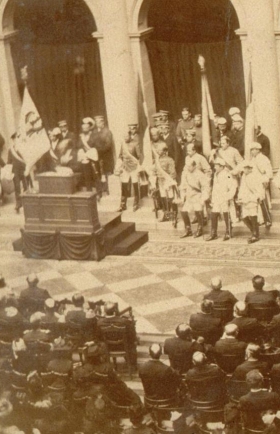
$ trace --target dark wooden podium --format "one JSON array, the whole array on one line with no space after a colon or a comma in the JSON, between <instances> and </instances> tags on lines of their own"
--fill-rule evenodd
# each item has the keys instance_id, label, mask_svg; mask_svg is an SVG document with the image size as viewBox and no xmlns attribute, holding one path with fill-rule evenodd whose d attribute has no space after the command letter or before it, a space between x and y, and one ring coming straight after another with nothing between
<instances>
[{"instance_id":1,"label":"dark wooden podium","mask_svg":"<svg viewBox=\"0 0 280 434\"><path fill-rule=\"evenodd\" d=\"M46 259L100 260L105 257L105 251L104 230L101 226L99 220L95 192L80 192L76 191L77 175L61 176L50 174L42 174L37 177L39 184L39 193L26 193L22 194L22 199L25 221L24 229L21 231L23 244L23 254L28 257Z\"/></svg>"}]
</instances>

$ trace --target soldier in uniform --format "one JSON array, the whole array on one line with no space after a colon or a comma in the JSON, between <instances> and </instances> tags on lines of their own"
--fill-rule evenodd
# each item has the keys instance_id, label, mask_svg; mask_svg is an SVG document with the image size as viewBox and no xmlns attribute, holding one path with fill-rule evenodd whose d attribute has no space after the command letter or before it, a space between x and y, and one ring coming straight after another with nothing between
<instances>
[{"instance_id":1,"label":"soldier in uniform","mask_svg":"<svg viewBox=\"0 0 280 434\"><path fill-rule=\"evenodd\" d=\"M195 147L198 153L202 154L202 148L199 147L199 144L196 139L196 133L195 129L189 129L191 130L186 130L185 138L181 145L183 150L183 157L186 158L187 154L187 147L189 144L193 144Z\"/></svg>"},{"instance_id":2,"label":"soldier in uniform","mask_svg":"<svg viewBox=\"0 0 280 434\"><path fill-rule=\"evenodd\" d=\"M187 155L185 159L185 166L190 160L195 161L197 169L204 173L209 179L209 184L212 176L212 171L210 166L206 158L202 155L198 153L194 143L189 143L187 146Z\"/></svg>"},{"instance_id":3,"label":"soldier in uniform","mask_svg":"<svg viewBox=\"0 0 280 434\"><path fill-rule=\"evenodd\" d=\"M176 134L176 126L174 121L170 120L170 115L169 111L165 110L159 110L159 112L161 115L161 122L169 125L171 134Z\"/></svg>"},{"instance_id":4,"label":"soldier in uniform","mask_svg":"<svg viewBox=\"0 0 280 434\"><path fill-rule=\"evenodd\" d=\"M230 139L226 136L222 136L220 140L220 147L216 147L218 148L212 150L210 154L209 161L209 162L213 164L217 158L223 159L225 163L226 168L230 171L234 170L243 160L243 158L240 154L237 149L230 146Z\"/></svg>"},{"instance_id":5,"label":"soldier in uniform","mask_svg":"<svg viewBox=\"0 0 280 434\"><path fill-rule=\"evenodd\" d=\"M231 146L237 149L242 156L244 156L244 148L245 134L244 121L242 117L238 114L236 114L232 116L232 127L231 142Z\"/></svg>"},{"instance_id":6,"label":"soldier in uniform","mask_svg":"<svg viewBox=\"0 0 280 434\"><path fill-rule=\"evenodd\" d=\"M115 173L120 176L121 184L121 201L120 208L117 210L120 212L127 209L127 202L129 183L130 178L133 185L134 191L134 198L133 211L136 211L139 207L139 186L138 182L139 172L140 146L138 140L133 140L130 130L124 138L124 142L121 147L119 158L116 166Z\"/></svg>"},{"instance_id":7,"label":"soldier in uniform","mask_svg":"<svg viewBox=\"0 0 280 434\"><path fill-rule=\"evenodd\" d=\"M109 194L108 175L112 173L114 168L113 147L114 147L113 136L111 132L107 126L105 126L104 117L99 115L94 117L96 124L96 132L93 137L93 143L98 153L99 164L100 170L100 175L97 181L97 186L96 184L97 191L101 198L103 192Z\"/></svg>"},{"instance_id":8,"label":"soldier in uniform","mask_svg":"<svg viewBox=\"0 0 280 434\"><path fill-rule=\"evenodd\" d=\"M198 148L202 150L202 143L203 139L202 134L202 115L200 114L196 114L194 117L194 121L195 133L196 133L195 135L197 143Z\"/></svg>"},{"instance_id":9,"label":"soldier in uniform","mask_svg":"<svg viewBox=\"0 0 280 434\"><path fill-rule=\"evenodd\" d=\"M232 107L229 109L229 113L228 111L231 121L231 130L233 127L232 128L233 119L232 121L233 116L238 115L240 115L240 109L236 107Z\"/></svg>"},{"instance_id":10,"label":"soldier in uniform","mask_svg":"<svg viewBox=\"0 0 280 434\"><path fill-rule=\"evenodd\" d=\"M96 182L99 178L99 170L98 155L97 151L95 147L94 137L96 133L96 124L93 118L88 117L83 119L81 127L81 132L78 137L77 146L78 151L77 156L77 160L81 163L84 181L87 191L91 191Z\"/></svg>"},{"instance_id":11,"label":"soldier in uniform","mask_svg":"<svg viewBox=\"0 0 280 434\"><path fill-rule=\"evenodd\" d=\"M72 143L72 147L75 147L76 143L75 133L69 131L68 124L66 120L62 120L58 122L58 126L60 129L63 139L67 139L71 141Z\"/></svg>"},{"instance_id":12,"label":"soldier in uniform","mask_svg":"<svg viewBox=\"0 0 280 434\"><path fill-rule=\"evenodd\" d=\"M155 190L158 185L162 204L163 211L163 215L159 222L169 221L170 217L175 217L173 221L177 222L177 216L178 208L176 203L174 203L175 195L176 195L175 191L177 187L176 178L175 162L172 158L167 155L168 151L167 145L163 141L163 144L157 145L157 149L154 153L155 160L153 166L150 177L150 181L152 190ZM170 214L170 210L174 215Z\"/></svg>"},{"instance_id":13,"label":"soldier in uniform","mask_svg":"<svg viewBox=\"0 0 280 434\"><path fill-rule=\"evenodd\" d=\"M165 143L161 136L159 129L157 127L153 127L150 129L151 143L151 148L157 152L157 149L162 147Z\"/></svg>"},{"instance_id":14,"label":"soldier in uniform","mask_svg":"<svg viewBox=\"0 0 280 434\"><path fill-rule=\"evenodd\" d=\"M237 186L237 182L233 178L229 172L225 167L225 162L222 158L218 158L214 161L215 173L213 183L213 187L211 201L212 210L211 211L211 233L210 237L205 240L210 241L217 239L218 220L221 213L223 214L226 227L226 231L223 240L226 241L231 238L231 230L230 213L229 215L230 208L229 203L234 197L236 193Z\"/></svg>"},{"instance_id":15,"label":"soldier in uniform","mask_svg":"<svg viewBox=\"0 0 280 434\"><path fill-rule=\"evenodd\" d=\"M195 238L202 236L203 232L203 210L205 203L209 198L210 193L209 182L206 175L198 169L194 160L189 160L186 164L182 174L181 191L184 195L184 204L181 213L185 226L185 233L180 237L183 238L188 237L193 235L190 221L189 212L195 212L198 223L197 230L194 235Z\"/></svg>"},{"instance_id":16,"label":"soldier in uniform","mask_svg":"<svg viewBox=\"0 0 280 434\"><path fill-rule=\"evenodd\" d=\"M251 237L247 240L249 244L257 242L259 239L258 210L258 206L260 201L264 199L265 193L262 183L261 177L257 173L253 174L253 170L254 164L250 161L243 161L243 174L241 179L241 183L238 195L238 201L241 205L242 209L242 215L243 221L249 229L251 233Z\"/></svg>"},{"instance_id":17,"label":"soldier in uniform","mask_svg":"<svg viewBox=\"0 0 280 434\"><path fill-rule=\"evenodd\" d=\"M261 145L257 142L253 142L250 147L251 153L251 161L253 164L253 174L261 177L264 189L265 189L265 199L261 201L261 208L263 216L264 221L267 228L269 228L272 224L270 212L271 207L270 188L270 182L273 178L273 172L272 167L270 161L261 151L262 150Z\"/></svg>"},{"instance_id":18,"label":"soldier in uniform","mask_svg":"<svg viewBox=\"0 0 280 434\"><path fill-rule=\"evenodd\" d=\"M227 120L223 117L218 118L217 133L216 141L218 141L218 143L223 136L228 136L230 139L231 133L231 131L229 127L228 126Z\"/></svg>"},{"instance_id":19,"label":"soldier in uniform","mask_svg":"<svg viewBox=\"0 0 280 434\"><path fill-rule=\"evenodd\" d=\"M186 132L187 130L195 128L194 127L194 121L191 115L189 108L183 108L182 111L182 119L179 120L176 130L176 135L178 139L179 143L181 143L185 140Z\"/></svg>"},{"instance_id":20,"label":"soldier in uniform","mask_svg":"<svg viewBox=\"0 0 280 434\"><path fill-rule=\"evenodd\" d=\"M51 168L54 170L57 165L62 166L68 166L70 162L73 158L71 154L73 149L73 143L71 139L63 138L60 128L56 127L51 131L50 136L50 140L51 146L50 150L51 164Z\"/></svg>"}]
</instances>

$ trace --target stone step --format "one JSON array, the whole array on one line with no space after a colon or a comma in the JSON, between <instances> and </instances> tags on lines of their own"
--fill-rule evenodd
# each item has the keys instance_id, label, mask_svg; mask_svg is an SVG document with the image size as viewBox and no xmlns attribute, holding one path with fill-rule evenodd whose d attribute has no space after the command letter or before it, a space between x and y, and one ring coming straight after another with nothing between
<instances>
[{"instance_id":1,"label":"stone step","mask_svg":"<svg viewBox=\"0 0 280 434\"><path fill-rule=\"evenodd\" d=\"M111 253L113 255L118 255L125 256L129 255L139 248L145 243L148 241L148 232L144 231L135 232L130 235L116 245L113 249Z\"/></svg>"},{"instance_id":2,"label":"stone step","mask_svg":"<svg viewBox=\"0 0 280 434\"><path fill-rule=\"evenodd\" d=\"M130 235L135 232L135 224L134 222L130 222L126 223L125 222L121 222L116 226L106 231L105 235L106 243L106 248L108 255L113 250L114 246L123 240Z\"/></svg>"}]
</instances>

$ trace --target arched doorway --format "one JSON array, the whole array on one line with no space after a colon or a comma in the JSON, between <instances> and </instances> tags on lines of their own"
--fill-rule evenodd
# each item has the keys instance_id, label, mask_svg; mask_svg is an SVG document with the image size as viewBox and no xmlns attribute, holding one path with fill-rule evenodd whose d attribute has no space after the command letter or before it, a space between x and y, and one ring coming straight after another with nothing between
<instances>
[{"instance_id":1,"label":"arched doorway","mask_svg":"<svg viewBox=\"0 0 280 434\"><path fill-rule=\"evenodd\" d=\"M152 30L145 42L151 68L157 109L168 109L177 120L183 106L189 105L193 113L201 113L201 92L200 73L197 61L199 53L205 56L207 72L214 109L219 115L226 115L230 106L239 106L245 115L245 89L242 50L243 49L243 56L246 50L244 41L243 48L236 30L246 35L246 16L239 0L218 0L214 2L210 0L135 0L131 15L131 29L137 27L139 32L144 35L144 31ZM245 76L247 76L247 62L245 62Z\"/></svg>"},{"instance_id":2,"label":"arched doorway","mask_svg":"<svg viewBox=\"0 0 280 434\"><path fill-rule=\"evenodd\" d=\"M19 90L22 94L23 84L20 71L24 65L28 65L28 85L47 128L53 128L60 119L67 119L72 130L77 131L82 118L105 112L105 104L98 42L93 38L92 33L98 29L91 11L83 0L15 0L13 15L14 28L18 30L18 36L12 51Z\"/></svg>"}]
</instances>

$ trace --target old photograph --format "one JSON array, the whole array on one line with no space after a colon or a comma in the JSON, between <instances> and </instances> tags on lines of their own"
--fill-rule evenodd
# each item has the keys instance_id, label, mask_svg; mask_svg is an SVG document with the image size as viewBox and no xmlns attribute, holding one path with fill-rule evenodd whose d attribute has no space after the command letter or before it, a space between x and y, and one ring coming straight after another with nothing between
<instances>
[{"instance_id":1,"label":"old photograph","mask_svg":"<svg viewBox=\"0 0 280 434\"><path fill-rule=\"evenodd\" d=\"M0 434L280 434L280 4L280 0L0 0Z\"/></svg>"}]
</instances>

